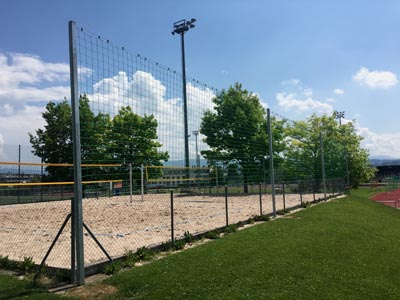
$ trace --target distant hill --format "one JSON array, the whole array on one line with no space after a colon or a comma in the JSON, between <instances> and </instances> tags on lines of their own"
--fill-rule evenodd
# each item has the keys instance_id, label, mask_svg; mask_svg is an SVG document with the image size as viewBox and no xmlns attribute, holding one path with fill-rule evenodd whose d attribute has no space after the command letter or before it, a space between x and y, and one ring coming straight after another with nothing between
<instances>
[{"instance_id":1,"label":"distant hill","mask_svg":"<svg viewBox=\"0 0 400 300\"><path fill-rule=\"evenodd\" d=\"M373 166L381 166L396 165L400 165L400 159L382 156L383 157L371 157L369 160Z\"/></svg>"}]
</instances>

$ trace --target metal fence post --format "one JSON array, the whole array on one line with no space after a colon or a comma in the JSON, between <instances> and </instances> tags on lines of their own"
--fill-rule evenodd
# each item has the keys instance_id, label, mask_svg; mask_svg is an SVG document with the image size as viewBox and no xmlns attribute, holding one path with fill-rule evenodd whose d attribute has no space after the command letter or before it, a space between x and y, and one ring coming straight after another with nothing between
<instances>
[{"instance_id":1,"label":"metal fence post","mask_svg":"<svg viewBox=\"0 0 400 300\"><path fill-rule=\"evenodd\" d=\"M143 203L144 200L144 166L145 165L141 164L141 199Z\"/></svg>"},{"instance_id":2,"label":"metal fence post","mask_svg":"<svg viewBox=\"0 0 400 300\"><path fill-rule=\"evenodd\" d=\"M312 182L312 186L313 196L313 202L317 201L316 200L315 193L316 183L315 178Z\"/></svg>"},{"instance_id":3,"label":"metal fence post","mask_svg":"<svg viewBox=\"0 0 400 300\"><path fill-rule=\"evenodd\" d=\"M174 242L174 205L173 194L173 190L171 190L170 193L170 206L171 222L171 242Z\"/></svg>"},{"instance_id":4,"label":"metal fence post","mask_svg":"<svg viewBox=\"0 0 400 300\"><path fill-rule=\"evenodd\" d=\"M19 143L18 148L18 183L21 183L21 146ZM18 191L17 189L18 197L17 195L18 199L18 203L20 203L20 198L21 188L22 187L18 186Z\"/></svg>"},{"instance_id":5,"label":"metal fence post","mask_svg":"<svg viewBox=\"0 0 400 300\"><path fill-rule=\"evenodd\" d=\"M303 200L302 193L300 190L300 200L302 206L303 204Z\"/></svg>"},{"instance_id":6,"label":"metal fence post","mask_svg":"<svg viewBox=\"0 0 400 300\"><path fill-rule=\"evenodd\" d=\"M44 176L43 161L43 157L41 157L41 183L43 183ZM43 185L41 185L40 188L40 196L42 203L43 201Z\"/></svg>"},{"instance_id":7,"label":"metal fence post","mask_svg":"<svg viewBox=\"0 0 400 300\"><path fill-rule=\"evenodd\" d=\"M75 261L73 263L72 260L76 259L76 267L77 269L76 278L78 285L83 285L85 280L84 259L83 232L82 198L82 183L81 160L80 120L79 107L78 80L76 30L76 25L74 21L69 21L69 46L70 68L71 100L73 132L73 150L74 172L74 197L71 204L72 214L72 232L74 247L71 247L71 265L73 269L71 274L75 274ZM75 279L73 275L71 279Z\"/></svg>"},{"instance_id":8,"label":"metal fence post","mask_svg":"<svg viewBox=\"0 0 400 300\"><path fill-rule=\"evenodd\" d=\"M323 185L324 199L325 203L327 201L326 192L326 186L325 169L324 157L323 144L323 140L322 133L321 131L319 135L320 139L320 147L321 159L322 175Z\"/></svg>"},{"instance_id":9,"label":"metal fence post","mask_svg":"<svg viewBox=\"0 0 400 300\"><path fill-rule=\"evenodd\" d=\"M225 205L226 221L226 226L230 225L229 224L228 213L228 188L229 187L225 186Z\"/></svg>"},{"instance_id":10,"label":"metal fence post","mask_svg":"<svg viewBox=\"0 0 400 300\"><path fill-rule=\"evenodd\" d=\"M283 210L285 213L286 209L286 205L285 192L285 184L283 181L282 186L283 202Z\"/></svg>"},{"instance_id":11,"label":"metal fence post","mask_svg":"<svg viewBox=\"0 0 400 300\"><path fill-rule=\"evenodd\" d=\"M276 210L275 193L275 189L274 170L273 155L272 134L271 119L270 114L270 110L268 107L267 111L268 127L269 148L270 164L270 176L272 193L273 213L273 217L276 218Z\"/></svg>"},{"instance_id":12,"label":"metal fence post","mask_svg":"<svg viewBox=\"0 0 400 300\"><path fill-rule=\"evenodd\" d=\"M259 187L259 193L260 209L260 215L263 215L262 204L262 186L260 182Z\"/></svg>"},{"instance_id":13,"label":"metal fence post","mask_svg":"<svg viewBox=\"0 0 400 300\"><path fill-rule=\"evenodd\" d=\"M130 203L132 203L132 163L129 163L129 180L130 196Z\"/></svg>"}]
</instances>

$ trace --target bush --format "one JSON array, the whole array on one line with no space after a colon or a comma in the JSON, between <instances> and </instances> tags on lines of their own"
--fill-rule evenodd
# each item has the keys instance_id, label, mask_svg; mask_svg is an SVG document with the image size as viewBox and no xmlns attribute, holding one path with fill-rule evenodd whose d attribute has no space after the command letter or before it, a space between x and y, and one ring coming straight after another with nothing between
<instances>
[{"instance_id":1,"label":"bush","mask_svg":"<svg viewBox=\"0 0 400 300\"><path fill-rule=\"evenodd\" d=\"M8 256L6 256L4 257L0 255L0 268L8 269L12 267L13 266L13 262L10 260L9 260Z\"/></svg>"},{"instance_id":2,"label":"bush","mask_svg":"<svg viewBox=\"0 0 400 300\"><path fill-rule=\"evenodd\" d=\"M103 270L103 273L107 275L112 275L116 273L121 270L122 266L121 267L121 263L115 262L111 262L111 263L106 265Z\"/></svg>"},{"instance_id":3,"label":"bush","mask_svg":"<svg viewBox=\"0 0 400 300\"><path fill-rule=\"evenodd\" d=\"M35 264L32 257L24 257L23 262L21 264L22 270L23 270L26 275L35 269Z\"/></svg>"},{"instance_id":4,"label":"bush","mask_svg":"<svg viewBox=\"0 0 400 300\"><path fill-rule=\"evenodd\" d=\"M184 240L176 240L175 242L174 240L173 246L173 250L175 251L184 249L185 245L186 244Z\"/></svg>"},{"instance_id":5,"label":"bush","mask_svg":"<svg viewBox=\"0 0 400 300\"><path fill-rule=\"evenodd\" d=\"M140 248L135 252L135 256L137 260L137 261L146 260L150 260L154 256L154 252L146 247L144 246Z\"/></svg>"},{"instance_id":6,"label":"bush","mask_svg":"<svg viewBox=\"0 0 400 300\"><path fill-rule=\"evenodd\" d=\"M307 201L303 202L302 201L301 207L303 208L307 208L311 206L311 203Z\"/></svg>"},{"instance_id":7,"label":"bush","mask_svg":"<svg viewBox=\"0 0 400 300\"><path fill-rule=\"evenodd\" d=\"M169 239L167 242L163 242L161 245L161 250L165 252L171 251L173 247L172 243Z\"/></svg>"},{"instance_id":8,"label":"bush","mask_svg":"<svg viewBox=\"0 0 400 300\"><path fill-rule=\"evenodd\" d=\"M254 224L255 223L255 219L254 218L250 218L247 220L248 224Z\"/></svg>"},{"instance_id":9,"label":"bush","mask_svg":"<svg viewBox=\"0 0 400 300\"><path fill-rule=\"evenodd\" d=\"M221 236L215 231L209 231L211 232L207 232L205 236L208 239L217 239Z\"/></svg>"},{"instance_id":10,"label":"bush","mask_svg":"<svg viewBox=\"0 0 400 300\"><path fill-rule=\"evenodd\" d=\"M238 226L234 224L230 224L232 225L227 225L229 226L225 227L225 233L228 234L232 233L237 232L238 228Z\"/></svg>"},{"instance_id":11,"label":"bush","mask_svg":"<svg viewBox=\"0 0 400 300\"><path fill-rule=\"evenodd\" d=\"M137 261L137 259L136 255L132 251L128 251L125 255L123 262L123 266L126 267L133 267Z\"/></svg>"},{"instance_id":12,"label":"bush","mask_svg":"<svg viewBox=\"0 0 400 300\"><path fill-rule=\"evenodd\" d=\"M239 227L244 227L246 224L247 223L243 221L239 221L237 225Z\"/></svg>"},{"instance_id":13,"label":"bush","mask_svg":"<svg viewBox=\"0 0 400 300\"><path fill-rule=\"evenodd\" d=\"M256 216L254 217L255 221L261 221L265 222L270 220L270 219L268 215L259 215L261 216Z\"/></svg>"},{"instance_id":14,"label":"bush","mask_svg":"<svg viewBox=\"0 0 400 300\"><path fill-rule=\"evenodd\" d=\"M192 234L188 231L185 231L184 234L184 239L186 243L191 243L193 242L193 238Z\"/></svg>"}]
</instances>

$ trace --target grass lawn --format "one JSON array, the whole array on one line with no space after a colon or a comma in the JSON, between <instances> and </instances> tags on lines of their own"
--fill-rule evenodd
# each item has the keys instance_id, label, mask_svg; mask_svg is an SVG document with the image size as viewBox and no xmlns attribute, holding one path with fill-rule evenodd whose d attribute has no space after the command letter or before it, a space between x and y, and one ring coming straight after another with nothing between
<instances>
[{"instance_id":1,"label":"grass lawn","mask_svg":"<svg viewBox=\"0 0 400 300\"><path fill-rule=\"evenodd\" d=\"M5 275L0 273L0 300L16 300L23 299L42 300L46 300L67 299L54 294L52 294L43 289L33 287L31 281L17 279L13 276Z\"/></svg>"},{"instance_id":2,"label":"grass lawn","mask_svg":"<svg viewBox=\"0 0 400 300\"><path fill-rule=\"evenodd\" d=\"M400 211L366 200L370 195L368 190L357 190L351 197L312 207L285 218L247 229L226 237L132 270L112 277L104 282L118 287L119 293L109 298L116 299L315 299L400 299Z\"/></svg>"},{"instance_id":3,"label":"grass lawn","mask_svg":"<svg viewBox=\"0 0 400 300\"><path fill-rule=\"evenodd\" d=\"M214 241L187 250L113 276L100 283L84 287L85 293L78 293L82 299L331 299L400 299L400 211L368 200L370 191L361 189L353 192L351 197L320 204L278 220L258 225ZM15 299L8 290L19 290L11 288L3 289L0 276L0 299ZM53 299L42 297L37 298L29 297L25 299ZM101 290L111 292L102 295ZM89 290L96 291L96 295L90 293ZM4 293L10 298L2 298Z\"/></svg>"}]
</instances>

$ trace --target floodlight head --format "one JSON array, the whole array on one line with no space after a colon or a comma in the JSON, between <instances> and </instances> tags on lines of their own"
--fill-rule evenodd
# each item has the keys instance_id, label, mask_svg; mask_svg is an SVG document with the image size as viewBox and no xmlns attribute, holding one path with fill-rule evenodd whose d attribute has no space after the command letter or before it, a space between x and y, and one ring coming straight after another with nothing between
<instances>
[{"instance_id":1,"label":"floodlight head","mask_svg":"<svg viewBox=\"0 0 400 300\"><path fill-rule=\"evenodd\" d=\"M192 23L196 22L196 19L193 18L189 21L188 21L184 19L173 23L173 32L179 34L183 34L190 29L195 27L196 26Z\"/></svg>"}]
</instances>

